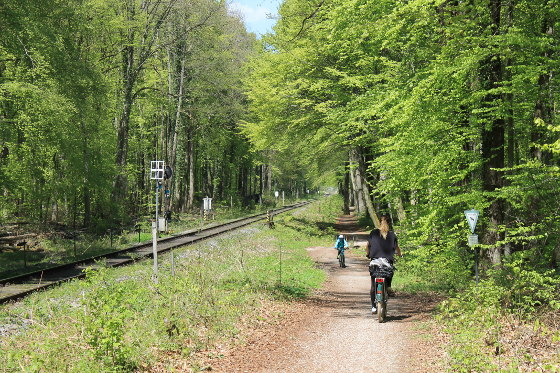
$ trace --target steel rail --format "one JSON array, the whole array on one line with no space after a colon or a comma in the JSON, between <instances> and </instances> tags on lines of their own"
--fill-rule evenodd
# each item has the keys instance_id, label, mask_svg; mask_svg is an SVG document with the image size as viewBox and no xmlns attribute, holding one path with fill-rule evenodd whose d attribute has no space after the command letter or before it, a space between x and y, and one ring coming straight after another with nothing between
<instances>
[{"instance_id":1,"label":"steel rail","mask_svg":"<svg viewBox=\"0 0 560 373\"><path fill-rule=\"evenodd\" d=\"M68 280L84 277L86 268L99 266L102 260L105 267L115 267L134 263L139 260L153 257L153 242L149 241L133 245L127 248L109 253L80 260L0 280L0 304L6 303L10 301L20 299L33 292L47 288ZM158 239L157 254L179 247L190 245L215 236L258 222L266 217L266 213L261 213L229 221L225 223L182 232L172 236ZM311 202L307 201L272 210L275 215L301 207Z\"/></svg>"}]
</instances>

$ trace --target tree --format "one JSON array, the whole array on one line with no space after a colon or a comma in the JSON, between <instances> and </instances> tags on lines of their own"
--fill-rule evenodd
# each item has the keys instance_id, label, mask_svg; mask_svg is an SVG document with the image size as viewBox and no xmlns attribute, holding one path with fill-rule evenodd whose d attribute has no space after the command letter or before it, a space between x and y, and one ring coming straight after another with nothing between
<instances>
[{"instance_id":1,"label":"tree","mask_svg":"<svg viewBox=\"0 0 560 373\"><path fill-rule=\"evenodd\" d=\"M354 177L354 190L363 190L362 184L372 188L365 201L396 214L412 239L429 253L434 246L445 247L443 253L459 268L466 251L463 234L456 228L465 225L461 211L474 206L484 211L481 224L487 257L493 266L501 263L504 255L543 245L538 232L554 230L555 213L540 203L555 200L556 187L550 186L548 192L530 193L521 184L537 185L556 173L557 158L552 150L558 138L553 129L557 120L552 109L559 93L551 85L558 67L553 61L558 52L558 38L551 26L558 17L558 6L548 1L485 0L466 2L442 1L383 1L305 2L293 0L284 3L280 10L280 20L254 67L254 74L249 86L253 119L245 125L245 131L258 148L272 147L284 152L289 143L293 152L307 152L289 139L297 136L326 155L332 144L343 144L353 149L354 169L363 175L364 183ZM550 259L557 250L557 238L547 242L546 257ZM342 167L342 161L330 168Z\"/></svg>"}]
</instances>

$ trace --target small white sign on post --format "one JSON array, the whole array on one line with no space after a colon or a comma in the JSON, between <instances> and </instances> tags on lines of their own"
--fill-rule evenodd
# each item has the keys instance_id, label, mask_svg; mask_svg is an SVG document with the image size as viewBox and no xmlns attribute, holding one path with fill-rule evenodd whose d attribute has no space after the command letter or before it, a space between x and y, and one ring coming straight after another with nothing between
<instances>
[{"instance_id":1,"label":"small white sign on post","mask_svg":"<svg viewBox=\"0 0 560 373\"><path fill-rule=\"evenodd\" d=\"M203 198L203 210L208 211L212 210L212 198L208 197L204 197L206 198Z\"/></svg>"},{"instance_id":2,"label":"small white sign on post","mask_svg":"<svg viewBox=\"0 0 560 373\"><path fill-rule=\"evenodd\" d=\"M279 192L277 191L275 191L275 197L278 198L279 196Z\"/></svg>"},{"instance_id":3,"label":"small white sign on post","mask_svg":"<svg viewBox=\"0 0 560 373\"><path fill-rule=\"evenodd\" d=\"M160 232L167 232L167 220L164 218L166 217L158 217L158 227Z\"/></svg>"},{"instance_id":4,"label":"small white sign on post","mask_svg":"<svg viewBox=\"0 0 560 373\"><path fill-rule=\"evenodd\" d=\"M472 233L474 233L474 232L477 222L479 215L479 211L472 209L464 211L468 223Z\"/></svg>"},{"instance_id":5,"label":"small white sign on post","mask_svg":"<svg viewBox=\"0 0 560 373\"><path fill-rule=\"evenodd\" d=\"M468 245L472 247L473 246L478 244L478 235L476 234L472 234L468 236Z\"/></svg>"}]
</instances>

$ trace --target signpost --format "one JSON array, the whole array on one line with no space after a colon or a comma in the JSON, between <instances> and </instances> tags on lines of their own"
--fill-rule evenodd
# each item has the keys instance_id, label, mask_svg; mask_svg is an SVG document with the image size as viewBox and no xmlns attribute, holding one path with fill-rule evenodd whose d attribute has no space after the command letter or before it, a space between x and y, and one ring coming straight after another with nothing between
<instances>
[{"instance_id":1,"label":"signpost","mask_svg":"<svg viewBox=\"0 0 560 373\"><path fill-rule=\"evenodd\" d=\"M213 210L212 209L212 198L208 197L204 197L206 198L203 198L203 209L207 211Z\"/></svg>"},{"instance_id":2,"label":"signpost","mask_svg":"<svg viewBox=\"0 0 560 373\"><path fill-rule=\"evenodd\" d=\"M205 222L208 218L208 214L209 215L212 209L212 198L208 197L204 197L206 198L203 198L203 207L202 205L203 211L203 219Z\"/></svg>"},{"instance_id":3,"label":"signpost","mask_svg":"<svg viewBox=\"0 0 560 373\"><path fill-rule=\"evenodd\" d=\"M155 212L155 219L152 224L153 246L154 271L155 281L157 283L158 268L157 251L158 225L159 220L158 218L159 200L158 202L159 189L161 182L164 178L165 172L165 161L151 161L150 178L156 181L155 192L156 201Z\"/></svg>"},{"instance_id":4,"label":"signpost","mask_svg":"<svg viewBox=\"0 0 560 373\"><path fill-rule=\"evenodd\" d=\"M478 219L479 215L479 211L472 209L464 211L466 218L470 228L472 234L468 235L468 244L471 248L475 246L479 244L478 235L474 233L475 229ZM478 270L480 247L475 247L475 273L476 283L478 286L479 279L479 275Z\"/></svg>"},{"instance_id":5,"label":"signpost","mask_svg":"<svg viewBox=\"0 0 560 373\"><path fill-rule=\"evenodd\" d=\"M472 233L474 233L474 232L477 222L479 215L479 211L472 209L464 211L468 223Z\"/></svg>"}]
</instances>

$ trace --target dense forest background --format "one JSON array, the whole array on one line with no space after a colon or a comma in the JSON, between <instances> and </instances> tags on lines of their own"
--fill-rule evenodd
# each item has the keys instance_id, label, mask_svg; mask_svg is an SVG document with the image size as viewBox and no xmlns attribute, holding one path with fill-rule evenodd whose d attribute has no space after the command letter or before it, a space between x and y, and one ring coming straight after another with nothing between
<instances>
[{"instance_id":1,"label":"dense forest background","mask_svg":"<svg viewBox=\"0 0 560 373\"><path fill-rule=\"evenodd\" d=\"M273 185L289 193L296 193L296 180L292 177L282 178L281 172L275 172L273 184L272 166L259 154L251 151L248 141L238 132L237 123L244 115L247 105L242 83L248 58L255 54L258 45L254 34L247 33L240 17L230 11L225 1L207 0L77 0L66 1L8 0L0 2L0 149L1 219L8 222L16 219L44 224L59 223L94 229L115 226L153 212L155 185L149 174L151 160L162 160L173 169L173 177L165 182L161 192L170 191L162 209L178 212L191 212L199 209L201 197L209 196L228 204L243 205L262 201L263 194L270 194Z\"/></svg>"},{"instance_id":2,"label":"dense forest background","mask_svg":"<svg viewBox=\"0 0 560 373\"><path fill-rule=\"evenodd\" d=\"M428 263L436 263L446 270L438 273L453 282L472 270L473 251L467 245L468 228L463 211L474 208L482 212L477 227L481 251L489 266L514 258L547 269L560 264L559 217L559 134L558 105L560 98L559 20L560 4L545 0L481 0L463 1L441 0L377 0L314 1L286 0L281 7L275 34L265 37L266 51L252 62L249 81L252 117L244 126L245 132L260 149L291 149L303 159L319 160L318 165L337 164L341 190L346 194L347 204L355 204L359 211L367 212L374 222L380 212L392 214L405 238L401 241L412 250L425 271Z\"/></svg>"},{"instance_id":3,"label":"dense forest background","mask_svg":"<svg viewBox=\"0 0 560 373\"><path fill-rule=\"evenodd\" d=\"M403 239L420 259L437 258L446 263L451 278L471 270L465 267L474 254L465 243L468 230L463 211L474 207L482 213L477 229L483 255L490 264L499 264L514 254L546 268L557 267L560 260L560 234L558 230L560 127L558 120L559 80L559 4L545 0L375 0L287 0L282 3L274 32L257 41L223 0L76 0L68 1L4 0L0 6L0 171L2 220L20 217L38 222L76 223L89 228L120 223L149 213L153 204L153 182L149 178L149 161L161 159L175 171L164 187L170 194L163 209L179 212L198 210L200 198L207 195L226 203L256 202L279 189L298 195L312 186L327 185L336 177L345 200L346 212L351 204L377 224L378 213L390 213L404 235Z\"/></svg>"}]
</instances>

